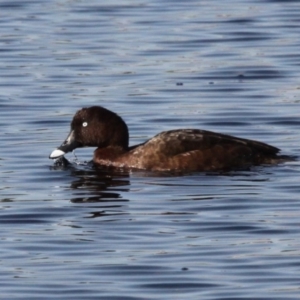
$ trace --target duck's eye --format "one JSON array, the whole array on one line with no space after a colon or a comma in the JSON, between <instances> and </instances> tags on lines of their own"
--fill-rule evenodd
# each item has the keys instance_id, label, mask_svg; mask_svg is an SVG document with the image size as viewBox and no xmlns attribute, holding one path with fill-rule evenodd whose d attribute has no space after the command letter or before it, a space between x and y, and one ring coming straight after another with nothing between
<instances>
[{"instance_id":1,"label":"duck's eye","mask_svg":"<svg viewBox=\"0 0 300 300\"><path fill-rule=\"evenodd\" d=\"M87 127L88 123L87 122L83 122L82 125L83 127Z\"/></svg>"}]
</instances>

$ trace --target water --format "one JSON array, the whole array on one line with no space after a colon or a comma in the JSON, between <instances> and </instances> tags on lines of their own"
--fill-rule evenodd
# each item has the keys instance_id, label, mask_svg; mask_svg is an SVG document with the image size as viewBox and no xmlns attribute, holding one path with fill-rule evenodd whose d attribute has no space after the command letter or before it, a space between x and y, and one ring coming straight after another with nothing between
<instances>
[{"instance_id":1,"label":"water","mask_svg":"<svg viewBox=\"0 0 300 300\"><path fill-rule=\"evenodd\" d=\"M178 128L201 128L263 141L283 149L282 153L297 156L299 152L300 5L299 1L212 1L151 1L137 0L100 2L75 0L26 1L0 1L0 70L0 117L2 145L0 155L1 246L0 257L0 283L2 299L247 299L299 299L300 243L299 161L268 167L255 167L249 171L220 174L160 174L145 172L98 171L89 165L74 165L67 168L56 168L48 157L51 151L63 141L69 130L69 123L76 110L84 106L101 105L118 113L125 119L130 129L132 145L143 141L161 131ZM90 160L94 149L79 149L76 153L80 161Z\"/></svg>"}]
</instances>

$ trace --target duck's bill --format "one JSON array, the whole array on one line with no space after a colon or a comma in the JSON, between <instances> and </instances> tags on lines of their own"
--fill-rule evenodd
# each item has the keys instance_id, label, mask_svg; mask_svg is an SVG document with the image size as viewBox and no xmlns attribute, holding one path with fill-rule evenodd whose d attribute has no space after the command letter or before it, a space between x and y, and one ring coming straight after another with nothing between
<instances>
[{"instance_id":1,"label":"duck's bill","mask_svg":"<svg viewBox=\"0 0 300 300\"><path fill-rule=\"evenodd\" d=\"M49 158L52 159L56 159L66 154L65 152L59 149L56 149L50 154Z\"/></svg>"},{"instance_id":2,"label":"duck's bill","mask_svg":"<svg viewBox=\"0 0 300 300\"><path fill-rule=\"evenodd\" d=\"M52 152L49 157L51 159L56 159L64 155L69 152L70 152L79 147L81 147L81 144L76 141L74 131L72 130L65 141L64 140L63 144Z\"/></svg>"}]
</instances>

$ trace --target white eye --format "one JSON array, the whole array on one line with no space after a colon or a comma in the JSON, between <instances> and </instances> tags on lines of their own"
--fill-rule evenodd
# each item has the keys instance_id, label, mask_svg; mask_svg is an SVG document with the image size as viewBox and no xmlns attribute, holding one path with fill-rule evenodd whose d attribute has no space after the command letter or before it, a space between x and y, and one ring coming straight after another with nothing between
<instances>
[{"instance_id":1,"label":"white eye","mask_svg":"<svg viewBox=\"0 0 300 300\"><path fill-rule=\"evenodd\" d=\"M88 123L87 122L83 122L82 125L83 127L87 127Z\"/></svg>"}]
</instances>

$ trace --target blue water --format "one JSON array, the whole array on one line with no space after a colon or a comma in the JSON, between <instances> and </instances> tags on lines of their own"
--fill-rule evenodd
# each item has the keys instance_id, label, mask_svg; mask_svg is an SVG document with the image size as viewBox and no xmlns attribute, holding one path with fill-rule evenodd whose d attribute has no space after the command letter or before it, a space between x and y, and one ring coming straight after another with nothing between
<instances>
[{"instance_id":1,"label":"blue water","mask_svg":"<svg viewBox=\"0 0 300 300\"><path fill-rule=\"evenodd\" d=\"M150 0L106 1L53 0L45 1L0 1L0 115L1 135L0 166L0 241L0 298L5 299L202 299L300 299L300 289L300 165L299 160L271 167L255 167L248 171L219 174L158 174L140 171L131 173L97 170L86 164L74 165L67 168L55 167L48 156L66 137L73 114L82 106L101 105L120 114L129 126L132 146L164 130L179 128L201 128L263 141L281 148L283 154L299 156L300 80L300 1L215 0L159 1ZM81 162L90 160L94 149L77 149L76 154Z\"/></svg>"}]
</instances>

